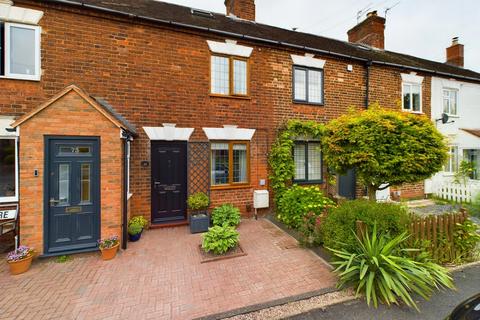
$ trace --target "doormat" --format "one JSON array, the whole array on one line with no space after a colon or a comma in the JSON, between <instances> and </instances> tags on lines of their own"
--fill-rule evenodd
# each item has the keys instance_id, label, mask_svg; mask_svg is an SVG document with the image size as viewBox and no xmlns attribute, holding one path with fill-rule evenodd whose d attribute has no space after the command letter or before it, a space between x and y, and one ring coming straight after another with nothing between
<instances>
[{"instance_id":1,"label":"doormat","mask_svg":"<svg viewBox=\"0 0 480 320\"><path fill-rule=\"evenodd\" d=\"M231 249L224 254L222 255L216 255L212 253L208 252L206 252L203 250L201 245L198 246L200 253L201 259L201 263L204 263L216 261L230 259L242 256L246 256L247 254L243 249L239 243L236 247Z\"/></svg>"}]
</instances>

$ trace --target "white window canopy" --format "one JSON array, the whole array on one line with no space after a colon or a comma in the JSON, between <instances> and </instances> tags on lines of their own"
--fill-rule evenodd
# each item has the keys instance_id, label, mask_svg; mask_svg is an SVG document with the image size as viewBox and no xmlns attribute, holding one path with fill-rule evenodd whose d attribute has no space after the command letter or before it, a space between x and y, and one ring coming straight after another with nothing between
<instances>
[{"instance_id":1,"label":"white window canopy","mask_svg":"<svg viewBox=\"0 0 480 320\"><path fill-rule=\"evenodd\" d=\"M176 141L188 141L194 130L194 128L176 128L176 124L168 123L163 123L163 127L142 127L150 140Z\"/></svg>"},{"instance_id":2,"label":"white window canopy","mask_svg":"<svg viewBox=\"0 0 480 320\"><path fill-rule=\"evenodd\" d=\"M402 73L401 76L403 82L405 82L415 84L422 84L423 82L424 77L420 76L419 76L414 72L412 72L409 74Z\"/></svg>"},{"instance_id":3,"label":"white window canopy","mask_svg":"<svg viewBox=\"0 0 480 320\"><path fill-rule=\"evenodd\" d=\"M10 22L23 23L33 25L37 25L40 20L43 16L43 11L36 10L14 6L12 6L10 2L0 1L0 21Z\"/></svg>"},{"instance_id":4,"label":"white window canopy","mask_svg":"<svg viewBox=\"0 0 480 320\"><path fill-rule=\"evenodd\" d=\"M13 131L10 125L14 122L14 118L12 117L4 117L0 116L0 137L14 137L18 136L18 129L19 131L18 127L17 130Z\"/></svg>"},{"instance_id":5,"label":"white window canopy","mask_svg":"<svg viewBox=\"0 0 480 320\"><path fill-rule=\"evenodd\" d=\"M295 55L292 54L291 57L294 65L309 67L314 68L323 69L326 62L326 60L318 59L319 58L314 58L314 54L312 54L306 53L305 56Z\"/></svg>"},{"instance_id":6,"label":"white window canopy","mask_svg":"<svg viewBox=\"0 0 480 320\"><path fill-rule=\"evenodd\" d=\"M207 39L207 43L211 52L216 53L237 56L246 58L250 57L254 48L236 44L238 42L234 40L228 40L228 39L223 42L219 42L208 40Z\"/></svg>"},{"instance_id":7,"label":"white window canopy","mask_svg":"<svg viewBox=\"0 0 480 320\"><path fill-rule=\"evenodd\" d=\"M249 129L239 128L235 125L224 125L223 128L202 128L209 140L244 140L248 141L251 140L255 132L255 129Z\"/></svg>"}]
</instances>

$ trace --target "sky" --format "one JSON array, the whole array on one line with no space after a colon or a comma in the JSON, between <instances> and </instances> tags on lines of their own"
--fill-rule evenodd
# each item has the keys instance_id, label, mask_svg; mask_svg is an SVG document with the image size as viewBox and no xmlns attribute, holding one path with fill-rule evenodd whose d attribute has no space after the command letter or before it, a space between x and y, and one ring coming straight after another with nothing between
<instances>
[{"instance_id":1,"label":"sky","mask_svg":"<svg viewBox=\"0 0 480 320\"><path fill-rule=\"evenodd\" d=\"M445 50L451 43L453 37L458 36L459 42L465 45L465 68L480 72L480 0L330 0L256 0L256 21L288 29L295 28L299 31L310 33L341 40L347 40L347 31L357 23L357 12L363 10L368 11L377 10L379 15L385 16L385 10L389 8L386 18L385 41L385 49L445 63ZM224 0L161 0L168 2L221 13L225 13Z\"/></svg>"}]
</instances>

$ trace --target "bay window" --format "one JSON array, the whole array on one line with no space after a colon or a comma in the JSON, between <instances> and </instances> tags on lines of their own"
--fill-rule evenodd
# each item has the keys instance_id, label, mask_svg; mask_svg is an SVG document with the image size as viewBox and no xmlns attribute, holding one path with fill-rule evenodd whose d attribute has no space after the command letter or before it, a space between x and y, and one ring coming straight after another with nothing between
<instances>
[{"instance_id":1,"label":"bay window","mask_svg":"<svg viewBox=\"0 0 480 320\"><path fill-rule=\"evenodd\" d=\"M248 64L247 59L233 56L229 56L211 55L211 93L215 95L236 96L248 96Z\"/></svg>"},{"instance_id":2,"label":"bay window","mask_svg":"<svg viewBox=\"0 0 480 320\"><path fill-rule=\"evenodd\" d=\"M295 168L294 177L294 182L301 183L322 183L322 157L319 142L309 142L297 141L294 145L293 155L294 159Z\"/></svg>"},{"instance_id":3,"label":"bay window","mask_svg":"<svg viewBox=\"0 0 480 320\"><path fill-rule=\"evenodd\" d=\"M211 182L212 186L227 186L244 185L249 183L249 176L248 172L249 166L249 143L245 142L229 141L227 142L219 141L211 143Z\"/></svg>"},{"instance_id":4,"label":"bay window","mask_svg":"<svg viewBox=\"0 0 480 320\"><path fill-rule=\"evenodd\" d=\"M28 80L40 80L40 27L14 23L8 23L0 22L0 77Z\"/></svg>"}]
</instances>

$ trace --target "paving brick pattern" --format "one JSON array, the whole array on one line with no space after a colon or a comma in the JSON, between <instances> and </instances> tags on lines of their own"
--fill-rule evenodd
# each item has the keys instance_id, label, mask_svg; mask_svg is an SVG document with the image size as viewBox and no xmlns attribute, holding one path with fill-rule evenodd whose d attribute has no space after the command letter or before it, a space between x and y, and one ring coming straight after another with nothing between
<instances>
[{"instance_id":1,"label":"paving brick pattern","mask_svg":"<svg viewBox=\"0 0 480 320\"><path fill-rule=\"evenodd\" d=\"M241 243L248 255L241 257L202 264L198 247L200 235L191 235L187 227L148 230L138 243L129 243L129 250L122 252L112 261L102 261L97 253L76 255L67 263L56 263L54 259L36 260L28 273L17 276L10 276L6 264L0 265L0 287L3 295L0 301L0 319L7 319L168 319L190 319L333 286L335 280L328 267L310 251L298 247L295 240L266 220L243 220L239 228Z\"/></svg>"}]
</instances>

